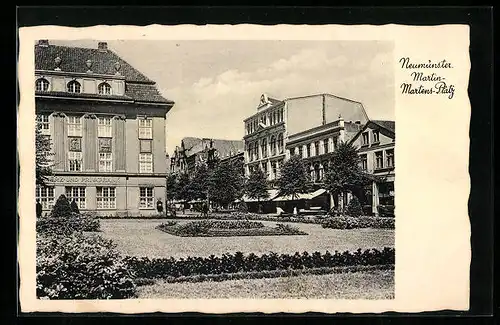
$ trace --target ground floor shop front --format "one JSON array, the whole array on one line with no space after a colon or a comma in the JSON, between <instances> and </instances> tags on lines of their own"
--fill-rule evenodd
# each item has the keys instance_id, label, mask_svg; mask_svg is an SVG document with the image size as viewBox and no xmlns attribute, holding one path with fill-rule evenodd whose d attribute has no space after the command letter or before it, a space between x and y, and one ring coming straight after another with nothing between
<instances>
[{"instance_id":1,"label":"ground floor shop front","mask_svg":"<svg viewBox=\"0 0 500 325\"><path fill-rule=\"evenodd\" d=\"M166 183L164 175L141 176L133 175L99 176L91 175L87 176L63 175L54 175L45 187L36 187L36 198L41 204L45 213L50 211L60 195L64 194L71 201L75 201L81 211L90 211L102 216L146 216L165 212Z\"/></svg>"}]
</instances>

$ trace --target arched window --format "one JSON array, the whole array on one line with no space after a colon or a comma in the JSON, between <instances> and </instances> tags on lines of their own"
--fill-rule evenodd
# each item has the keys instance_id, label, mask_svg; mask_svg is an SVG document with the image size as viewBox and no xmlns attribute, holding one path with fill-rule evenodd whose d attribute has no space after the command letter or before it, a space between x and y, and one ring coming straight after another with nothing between
<instances>
[{"instance_id":1,"label":"arched window","mask_svg":"<svg viewBox=\"0 0 500 325\"><path fill-rule=\"evenodd\" d=\"M67 85L67 91L73 93L80 93L81 91L81 87L80 83L74 80L72 81L70 81Z\"/></svg>"},{"instance_id":2,"label":"arched window","mask_svg":"<svg viewBox=\"0 0 500 325\"><path fill-rule=\"evenodd\" d=\"M278 153L281 154L283 153L283 133L280 133L278 136L277 141Z\"/></svg>"},{"instance_id":3,"label":"arched window","mask_svg":"<svg viewBox=\"0 0 500 325\"><path fill-rule=\"evenodd\" d=\"M314 167L314 180L315 182L319 182L321 180L321 176L320 167L319 163L315 163L313 169Z\"/></svg>"},{"instance_id":4,"label":"arched window","mask_svg":"<svg viewBox=\"0 0 500 325\"><path fill-rule=\"evenodd\" d=\"M271 154L272 156L276 155L276 138L273 134L271 137L270 143L271 149Z\"/></svg>"},{"instance_id":5,"label":"arched window","mask_svg":"<svg viewBox=\"0 0 500 325\"><path fill-rule=\"evenodd\" d=\"M48 91L49 87L49 81L44 78L40 78L36 80L36 91Z\"/></svg>"},{"instance_id":6,"label":"arched window","mask_svg":"<svg viewBox=\"0 0 500 325\"><path fill-rule=\"evenodd\" d=\"M267 148L267 140L268 139L264 138L261 143L261 150L262 158L266 158L267 156L268 151Z\"/></svg>"},{"instance_id":7,"label":"arched window","mask_svg":"<svg viewBox=\"0 0 500 325\"><path fill-rule=\"evenodd\" d=\"M108 83L104 82L100 84L99 83L98 89L98 93L102 95L111 95L111 87Z\"/></svg>"}]
</instances>

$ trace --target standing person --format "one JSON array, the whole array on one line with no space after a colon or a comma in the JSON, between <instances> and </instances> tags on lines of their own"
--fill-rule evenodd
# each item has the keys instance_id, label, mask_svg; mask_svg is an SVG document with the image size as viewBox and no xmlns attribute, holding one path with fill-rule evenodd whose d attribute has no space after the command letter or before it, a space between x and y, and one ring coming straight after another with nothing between
<instances>
[{"instance_id":1,"label":"standing person","mask_svg":"<svg viewBox=\"0 0 500 325\"><path fill-rule=\"evenodd\" d=\"M208 204L207 206L206 202L203 203L202 211L204 216L207 217L208 215Z\"/></svg>"},{"instance_id":2,"label":"standing person","mask_svg":"<svg viewBox=\"0 0 500 325\"><path fill-rule=\"evenodd\" d=\"M37 218L40 218L42 215L42 211L43 209L42 204L41 204L39 199L37 199L36 202L36 214Z\"/></svg>"},{"instance_id":3,"label":"standing person","mask_svg":"<svg viewBox=\"0 0 500 325\"><path fill-rule=\"evenodd\" d=\"M160 212L160 215L163 211L163 204L161 200L159 198L157 201L157 210L159 214Z\"/></svg>"}]
</instances>

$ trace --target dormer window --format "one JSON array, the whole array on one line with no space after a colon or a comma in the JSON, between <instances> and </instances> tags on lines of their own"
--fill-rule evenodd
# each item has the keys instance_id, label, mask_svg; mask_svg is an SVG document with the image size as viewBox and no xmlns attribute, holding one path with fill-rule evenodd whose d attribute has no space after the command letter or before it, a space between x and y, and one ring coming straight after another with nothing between
<instances>
[{"instance_id":1,"label":"dormer window","mask_svg":"<svg viewBox=\"0 0 500 325\"><path fill-rule=\"evenodd\" d=\"M72 81L70 81L67 85L67 91L71 93L80 93L81 91L81 87L80 83L74 80Z\"/></svg>"},{"instance_id":2,"label":"dormer window","mask_svg":"<svg viewBox=\"0 0 500 325\"><path fill-rule=\"evenodd\" d=\"M365 146L369 145L369 136L368 132L364 132L362 135L362 145Z\"/></svg>"},{"instance_id":3,"label":"dormer window","mask_svg":"<svg viewBox=\"0 0 500 325\"><path fill-rule=\"evenodd\" d=\"M49 87L49 81L44 78L40 78L36 80L36 91L40 92L41 91L48 91Z\"/></svg>"},{"instance_id":4,"label":"dormer window","mask_svg":"<svg viewBox=\"0 0 500 325\"><path fill-rule=\"evenodd\" d=\"M111 87L108 83L104 82L100 84L99 83L98 89L98 93L102 95L111 95Z\"/></svg>"},{"instance_id":5,"label":"dormer window","mask_svg":"<svg viewBox=\"0 0 500 325\"><path fill-rule=\"evenodd\" d=\"M379 131L374 130L373 133L373 141L374 143L378 143L380 142L379 137Z\"/></svg>"}]
</instances>

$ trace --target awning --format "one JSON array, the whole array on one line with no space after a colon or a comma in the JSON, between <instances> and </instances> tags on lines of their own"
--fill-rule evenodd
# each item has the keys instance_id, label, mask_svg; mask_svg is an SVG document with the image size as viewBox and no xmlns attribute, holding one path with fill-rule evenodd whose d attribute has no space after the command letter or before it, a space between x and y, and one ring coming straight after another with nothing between
<instances>
[{"instance_id":1,"label":"awning","mask_svg":"<svg viewBox=\"0 0 500 325\"><path fill-rule=\"evenodd\" d=\"M292 195L281 196L274 198L273 201L285 201L304 200L309 200L317 197L325 193L327 191L324 189L319 189L315 191L310 193L303 193L299 194L295 197L290 196Z\"/></svg>"},{"instance_id":2,"label":"awning","mask_svg":"<svg viewBox=\"0 0 500 325\"><path fill-rule=\"evenodd\" d=\"M278 190L274 189L270 189L272 190L268 190L269 196L267 199L261 200L260 201L260 202L264 202L273 200L278 194ZM246 195L244 195L242 199L243 200L237 200L235 201L236 203L243 202L249 203L254 202L259 202L259 200L251 198L250 198Z\"/></svg>"}]
</instances>

